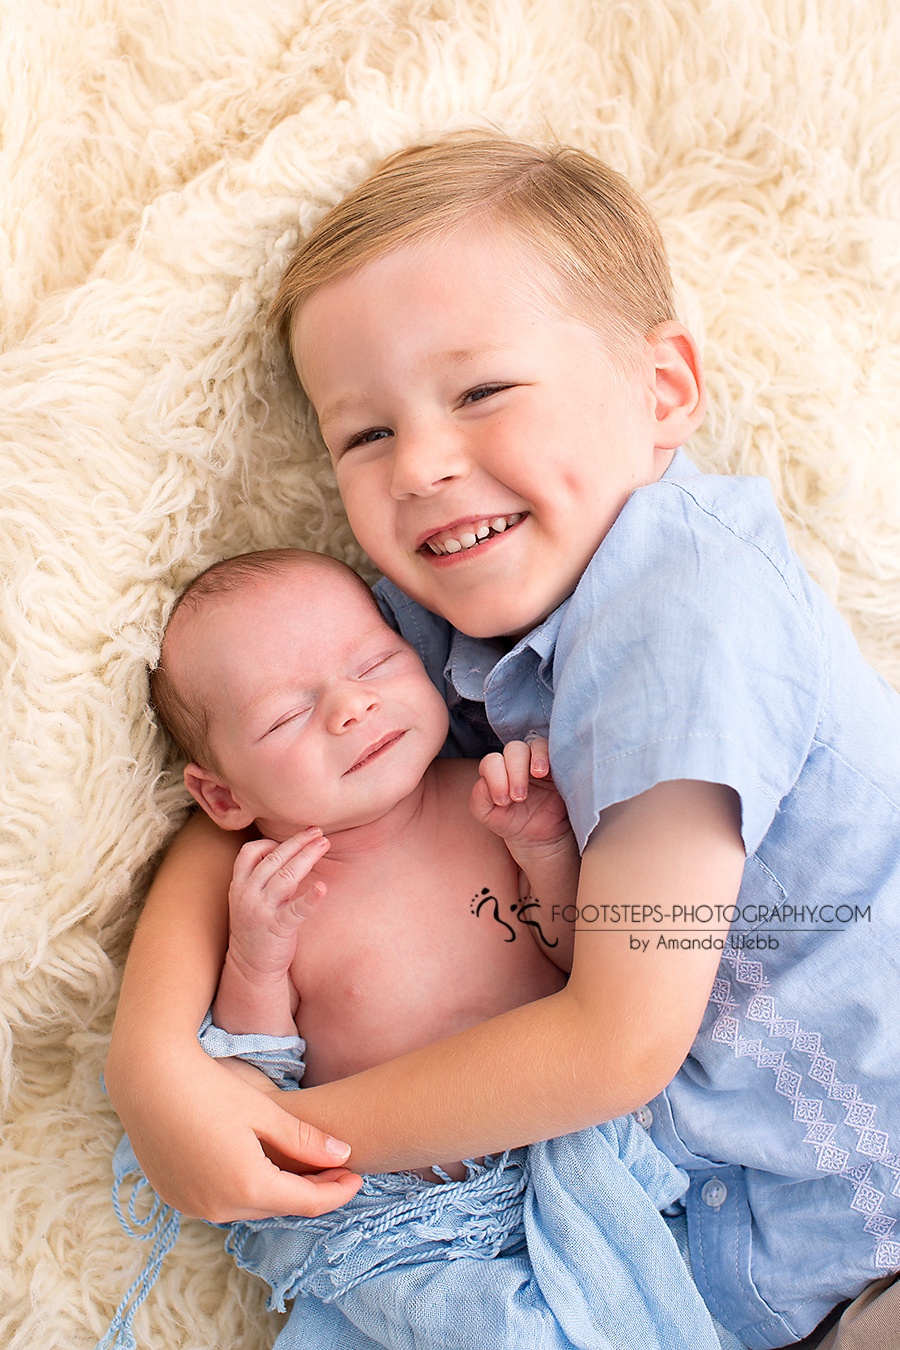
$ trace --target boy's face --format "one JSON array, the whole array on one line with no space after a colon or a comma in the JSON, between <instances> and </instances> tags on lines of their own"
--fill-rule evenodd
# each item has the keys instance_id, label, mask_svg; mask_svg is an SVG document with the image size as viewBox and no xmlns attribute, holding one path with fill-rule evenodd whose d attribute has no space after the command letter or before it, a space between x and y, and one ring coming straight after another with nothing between
<instances>
[{"instance_id":1,"label":"boy's face","mask_svg":"<svg viewBox=\"0 0 900 1350\"><path fill-rule=\"evenodd\" d=\"M228 828L240 828L256 819L263 836L279 840L314 824L328 832L375 821L414 790L445 739L448 721L446 707L413 649L386 625L359 587L329 570L300 567L254 581L235 593L214 598L189 616L191 648L179 651L177 630L172 656L175 679L200 700L210 715L209 743L222 772L208 777L226 788L211 804L228 805L230 816L211 814Z\"/></svg>"},{"instance_id":2,"label":"boy's face","mask_svg":"<svg viewBox=\"0 0 900 1350\"><path fill-rule=\"evenodd\" d=\"M632 490L660 478L686 431L667 414L671 390L660 403L660 363L652 340L640 344L632 362L614 361L599 334L546 299L562 293L562 284L527 243L511 235L466 228L436 245L410 244L318 288L299 312L291 335L299 376L316 409L353 531L375 564L406 593L471 636L521 635L546 618L570 593Z\"/></svg>"}]
</instances>

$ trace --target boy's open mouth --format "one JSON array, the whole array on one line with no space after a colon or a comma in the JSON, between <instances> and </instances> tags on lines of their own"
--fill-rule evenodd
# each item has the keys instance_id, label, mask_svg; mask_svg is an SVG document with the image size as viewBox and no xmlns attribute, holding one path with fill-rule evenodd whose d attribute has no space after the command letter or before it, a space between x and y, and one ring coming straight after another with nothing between
<instances>
[{"instance_id":1,"label":"boy's open mouth","mask_svg":"<svg viewBox=\"0 0 900 1350\"><path fill-rule=\"evenodd\" d=\"M509 529L519 523L525 513L515 512L505 516L495 516L469 522L462 526L440 531L428 538L422 547L439 556L445 556L467 551Z\"/></svg>"}]
</instances>

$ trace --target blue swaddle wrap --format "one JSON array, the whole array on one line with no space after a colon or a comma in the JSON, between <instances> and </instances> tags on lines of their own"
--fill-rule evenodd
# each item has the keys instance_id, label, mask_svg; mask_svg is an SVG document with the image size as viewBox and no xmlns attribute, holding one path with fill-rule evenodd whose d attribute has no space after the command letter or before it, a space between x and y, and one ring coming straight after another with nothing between
<instances>
[{"instance_id":1,"label":"blue swaddle wrap","mask_svg":"<svg viewBox=\"0 0 900 1350\"><path fill-rule=\"evenodd\" d=\"M272 1307L295 1299L289 1322L278 1341L278 1350L304 1345L364 1350L377 1345L399 1350L480 1350L486 1346L533 1350L719 1350L718 1334L659 1211L684 1190L684 1178L655 1150L637 1123L628 1118L514 1152L485 1166L472 1166L468 1180L438 1186L413 1177L367 1177L365 1189L338 1212L312 1220L268 1220L232 1225L227 1244L241 1266L263 1277L272 1287Z\"/></svg>"},{"instance_id":2,"label":"blue swaddle wrap","mask_svg":"<svg viewBox=\"0 0 900 1350\"><path fill-rule=\"evenodd\" d=\"M661 1154L631 1116L469 1166L467 1180L434 1184L414 1175L368 1175L360 1192L341 1209L317 1218L276 1218L226 1225L227 1247L241 1267L262 1277L272 1289L268 1305L280 1310L293 1299L291 1314L276 1343L277 1350L314 1346L318 1350L486 1350L697 1350L720 1350L721 1344L737 1344L716 1328L661 1213L687 1190L687 1177ZM206 1021L200 1035L205 1049L217 1057L236 1053L261 1067L282 1086L297 1086L302 1073L300 1038L230 1037ZM117 1188L129 1172L141 1172L126 1139L115 1154ZM105 1345L134 1346L129 1327L134 1306Z\"/></svg>"}]
</instances>

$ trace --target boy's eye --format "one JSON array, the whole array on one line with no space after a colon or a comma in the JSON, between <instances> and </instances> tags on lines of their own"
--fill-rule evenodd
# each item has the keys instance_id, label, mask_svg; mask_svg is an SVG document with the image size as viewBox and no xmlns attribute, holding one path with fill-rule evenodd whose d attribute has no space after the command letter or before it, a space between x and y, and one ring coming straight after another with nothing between
<instances>
[{"instance_id":1,"label":"boy's eye","mask_svg":"<svg viewBox=\"0 0 900 1350\"><path fill-rule=\"evenodd\" d=\"M383 439L390 437L394 434L387 428L373 428L356 434L349 439L345 448L350 449L363 445L371 444Z\"/></svg>"},{"instance_id":2,"label":"boy's eye","mask_svg":"<svg viewBox=\"0 0 900 1350\"><path fill-rule=\"evenodd\" d=\"M495 394L511 387L506 384L492 384L480 386L469 391L463 396L462 403L464 405L480 402Z\"/></svg>"}]
</instances>

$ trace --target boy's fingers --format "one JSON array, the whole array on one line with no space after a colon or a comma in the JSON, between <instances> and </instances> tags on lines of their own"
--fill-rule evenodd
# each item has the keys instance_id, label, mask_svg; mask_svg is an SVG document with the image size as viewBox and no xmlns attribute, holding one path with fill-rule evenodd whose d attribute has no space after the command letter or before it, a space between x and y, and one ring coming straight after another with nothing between
<instances>
[{"instance_id":1,"label":"boy's fingers","mask_svg":"<svg viewBox=\"0 0 900 1350\"><path fill-rule=\"evenodd\" d=\"M336 1139L301 1119L295 1122L298 1136L298 1156L301 1160L316 1166L333 1168L346 1163L351 1151L350 1145L343 1141Z\"/></svg>"},{"instance_id":2,"label":"boy's fingers","mask_svg":"<svg viewBox=\"0 0 900 1350\"><path fill-rule=\"evenodd\" d=\"M252 872L273 850L275 846L272 840L258 839L247 842L241 848L234 863L234 876L239 878L249 876Z\"/></svg>"},{"instance_id":3,"label":"boy's fingers","mask_svg":"<svg viewBox=\"0 0 900 1350\"><path fill-rule=\"evenodd\" d=\"M338 1208L354 1196L362 1183L362 1177L346 1168L329 1168L320 1172L312 1171L299 1174L289 1170L283 1170L265 1157L261 1157L258 1172L254 1179L252 1196L247 1193L227 1207L227 1220L256 1220L276 1216L296 1215L313 1218Z\"/></svg>"},{"instance_id":4,"label":"boy's fingers","mask_svg":"<svg viewBox=\"0 0 900 1350\"><path fill-rule=\"evenodd\" d=\"M303 831L279 843L261 860L274 872L287 871L297 858L313 859L329 844L320 827L309 827Z\"/></svg>"},{"instance_id":5,"label":"boy's fingers","mask_svg":"<svg viewBox=\"0 0 900 1350\"><path fill-rule=\"evenodd\" d=\"M293 883L299 888L301 883L305 881L315 864L330 849L330 842L319 830L316 835L308 839L297 848L292 849L273 875L287 886Z\"/></svg>"}]
</instances>

